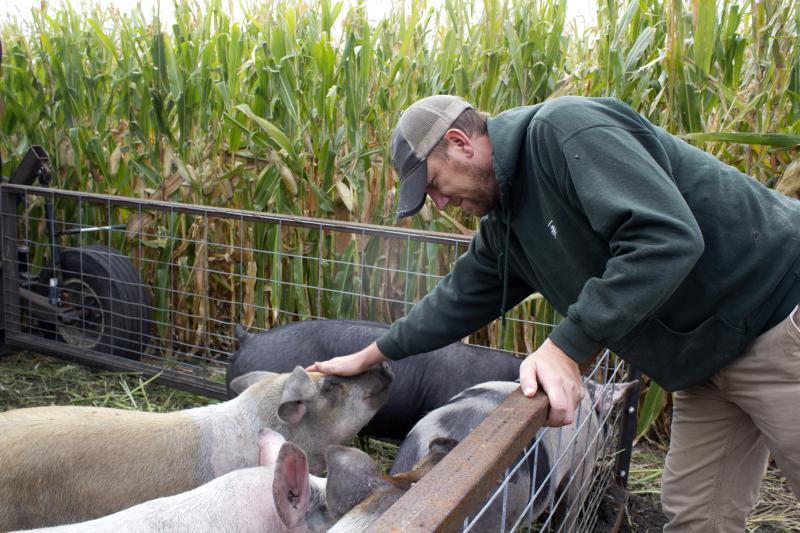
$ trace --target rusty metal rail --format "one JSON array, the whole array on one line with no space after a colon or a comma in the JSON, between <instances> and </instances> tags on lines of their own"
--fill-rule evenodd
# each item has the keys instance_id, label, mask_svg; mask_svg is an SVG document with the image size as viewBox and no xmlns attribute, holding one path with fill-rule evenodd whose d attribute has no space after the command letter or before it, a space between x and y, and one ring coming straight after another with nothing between
<instances>
[{"instance_id":1,"label":"rusty metal rail","mask_svg":"<svg viewBox=\"0 0 800 533\"><path fill-rule=\"evenodd\" d=\"M395 228L372 224L290 215L208 206L204 206L157 200L145 200L126 197L33 186L17 185L3 182L0 186L5 192L66 199L75 201L90 202L139 209L143 209L165 212L179 212L184 214L274 224L314 229L322 229L382 237L389 237L423 241L438 244L442 243L451 244L457 242L468 245L472 236L399 227Z\"/></svg>"}]
</instances>

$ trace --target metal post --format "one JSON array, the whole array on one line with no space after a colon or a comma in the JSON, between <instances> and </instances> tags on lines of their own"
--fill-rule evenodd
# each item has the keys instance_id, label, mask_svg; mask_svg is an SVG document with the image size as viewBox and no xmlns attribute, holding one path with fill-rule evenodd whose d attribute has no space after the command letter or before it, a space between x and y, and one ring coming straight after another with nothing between
<instances>
[{"instance_id":1,"label":"metal post","mask_svg":"<svg viewBox=\"0 0 800 533\"><path fill-rule=\"evenodd\" d=\"M19 299L19 285L17 281L18 274L15 262L17 255L17 216L18 194L2 185L0 203L0 217L2 221L2 226L0 230L0 237L2 241L2 285L0 289L2 293L3 308L0 312L0 320L2 320L3 338L3 346L5 350L5 340L8 334L18 333L20 329L19 321L8 320L6 310L13 310L18 314L20 306Z\"/></svg>"},{"instance_id":2,"label":"metal post","mask_svg":"<svg viewBox=\"0 0 800 533\"><path fill-rule=\"evenodd\" d=\"M637 368L630 366L630 379L636 383L629 392L624 406L623 423L620 434L619 447L620 453L617 458L615 472L622 487L626 487L630 466L633 442L637 423L637 411L641 382L641 371Z\"/></svg>"}]
</instances>

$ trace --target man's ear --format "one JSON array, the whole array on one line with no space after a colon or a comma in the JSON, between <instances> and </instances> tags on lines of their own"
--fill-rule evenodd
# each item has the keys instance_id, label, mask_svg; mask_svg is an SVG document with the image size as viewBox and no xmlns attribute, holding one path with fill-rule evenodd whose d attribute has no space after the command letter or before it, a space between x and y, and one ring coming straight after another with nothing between
<instances>
[{"instance_id":1,"label":"man's ear","mask_svg":"<svg viewBox=\"0 0 800 533\"><path fill-rule=\"evenodd\" d=\"M472 157L474 154L474 147L471 138L462 130L455 128L449 128L442 137L448 141L448 150L455 149L460 151L468 157Z\"/></svg>"}]
</instances>

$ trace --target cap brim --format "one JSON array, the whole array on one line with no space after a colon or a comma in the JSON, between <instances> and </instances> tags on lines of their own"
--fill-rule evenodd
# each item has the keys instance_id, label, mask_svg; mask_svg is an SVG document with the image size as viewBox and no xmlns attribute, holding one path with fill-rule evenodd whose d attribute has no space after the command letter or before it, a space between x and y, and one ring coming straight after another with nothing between
<instances>
[{"instance_id":1,"label":"cap brim","mask_svg":"<svg viewBox=\"0 0 800 533\"><path fill-rule=\"evenodd\" d=\"M423 206L425 202L427 185L427 163L423 160L404 178L400 182L400 190L397 211L398 218L402 218L410 216L418 212Z\"/></svg>"}]
</instances>

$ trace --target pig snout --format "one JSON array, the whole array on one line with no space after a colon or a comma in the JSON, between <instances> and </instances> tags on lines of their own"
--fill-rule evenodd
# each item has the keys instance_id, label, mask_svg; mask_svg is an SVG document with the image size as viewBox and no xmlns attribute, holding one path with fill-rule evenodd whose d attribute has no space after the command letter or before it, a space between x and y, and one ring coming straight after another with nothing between
<instances>
[{"instance_id":1,"label":"pig snout","mask_svg":"<svg viewBox=\"0 0 800 533\"><path fill-rule=\"evenodd\" d=\"M431 443L429 453L415 465L414 470L391 476L384 476L380 474L377 466L370 456L357 449L341 447L329 447L328 454L329 475L327 483L326 502L330 518L335 522L328 533L361 533L368 532L375 521L415 483L431 470L458 443L451 439L438 439Z\"/></svg>"}]
</instances>

